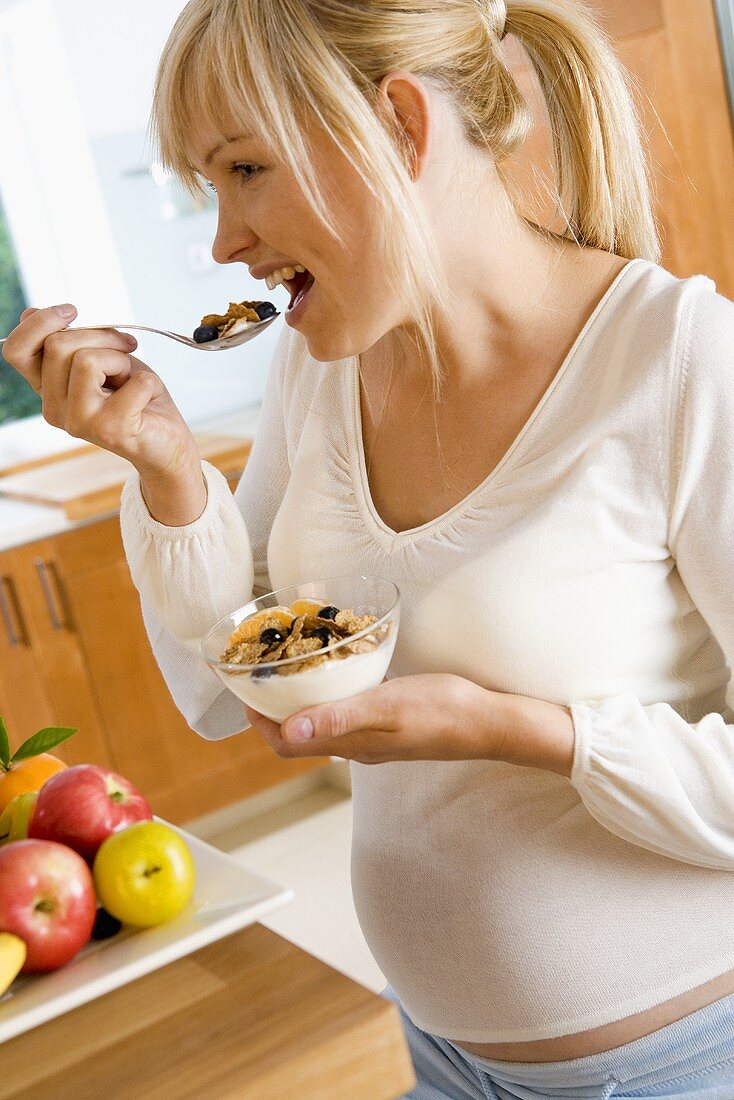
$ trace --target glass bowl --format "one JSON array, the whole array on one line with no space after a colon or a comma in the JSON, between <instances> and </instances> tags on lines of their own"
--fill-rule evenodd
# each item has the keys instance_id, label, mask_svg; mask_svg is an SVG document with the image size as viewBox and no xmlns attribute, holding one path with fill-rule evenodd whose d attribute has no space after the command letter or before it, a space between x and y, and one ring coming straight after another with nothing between
<instances>
[{"instance_id":1,"label":"glass bowl","mask_svg":"<svg viewBox=\"0 0 734 1100\"><path fill-rule=\"evenodd\" d=\"M220 620L199 643L203 657L226 686L247 705L277 722L306 707L343 699L360 693L378 684L383 680L393 654L399 626L400 598L396 585L385 579L372 576L344 576L282 588L255 599ZM299 599L314 599L321 606L333 605L341 610L352 609L356 615L374 615L378 620L352 636L332 642L309 656L299 656L252 664L227 663L221 660L232 634L244 620L268 608L290 606ZM344 655L338 651L360 639L367 639L375 643L369 651ZM309 663L309 657L328 655L328 660Z\"/></svg>"}]
</instances>

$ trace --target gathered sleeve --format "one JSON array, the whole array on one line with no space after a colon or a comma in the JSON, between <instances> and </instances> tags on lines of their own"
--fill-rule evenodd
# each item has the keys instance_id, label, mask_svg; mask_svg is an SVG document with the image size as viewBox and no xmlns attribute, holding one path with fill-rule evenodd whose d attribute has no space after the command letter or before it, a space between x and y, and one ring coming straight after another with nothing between
<instances>
[{"instance_id":1,"label":"gathered sleeve","mask_svg":"<svg viewBox=\"0 0 734 1100\"><path fill-rule=\"evenodd\" d=\"M289 477L283 407L283 383L290 335L284 330L277 344L268 379L254 444L244 474L233 496L223 475L206 461L201 464L207 487L207 504L197 521L182 527L168 527L152 518L143 499L138 473L131 475L123 488L120 516L123 543L133 581L140 595L144 623L153 652L176 705L192 729L210 741L229 736L249 726L242 702L226 689L201 656L198 644L216 621L252 599L253 590L268 590L267 551L270 530Z\"/></svg>"},{"instance_id":2,"label":"gathered sleeve","mask_svg":"<svg viewBox=\"0 0 734 1100\"><path fill-rule=\"evenodd\" d=\"M734 871L734 687L730 673L734 665L734 341L734 304L712 292L697 296L689 306L681 335L678 370L671 420L671 488L669 512L669 548L686 589L724 654L729 673L724 712L711 712L692 723L666 702L643 706L631 692L601 700L573 702L570 708L577 736L571 780L589 813L612 833L645 849L695 865Z\"/></svg>"}]
</instances>

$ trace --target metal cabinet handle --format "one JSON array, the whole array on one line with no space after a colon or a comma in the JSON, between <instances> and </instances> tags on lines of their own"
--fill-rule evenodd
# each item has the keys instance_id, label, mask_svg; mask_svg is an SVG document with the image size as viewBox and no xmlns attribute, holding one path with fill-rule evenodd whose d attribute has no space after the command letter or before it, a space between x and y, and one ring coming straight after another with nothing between
<instances>
[{"instance_id":1,"label":"metal cabinet handle","mask_svg":"<svg viewBox=\"0 0 734 1100\"><path fill-rule=\"evenodd\" d=\"M30 641L13 577L3 574L0 578L0 613L4 621L10 646L14 647L22 645L30 647ZM15 627L16 622L19 626L17 631ZM8 594L6 599L6 589ZM15 617L14 623L13 613Z\"/></svg>"},{"instance_id":2,"label":"metal cabinet handle","mask_svg":"<svg viewBox=\"0 0 734 1100\"><path fill-rule=\"evenodd\" d=\"M40 558L35 558L34 563L43 591L53 630L73 629L63 588L54 562L46 562Z\"/></svg>"}]
</instances>

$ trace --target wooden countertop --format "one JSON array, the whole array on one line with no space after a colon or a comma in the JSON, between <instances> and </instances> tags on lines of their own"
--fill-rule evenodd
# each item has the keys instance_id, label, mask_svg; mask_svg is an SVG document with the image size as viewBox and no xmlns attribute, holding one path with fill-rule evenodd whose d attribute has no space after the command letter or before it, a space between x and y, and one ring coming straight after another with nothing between
<instances>
[{"instance_id":1,"label":"wooden countertop","mask_svg":"<svg viewBox=\"0 0 734 1100\"><path fill-rule=\"evenodd\" d=\"M0 476L0 495L31 503L62 508L69 521L93 518L118 509L124 482L134 470L132 463L112 453L91 445L85 445L76 451L45 460L34 460ZM212 433L194 433L200 457L212 463L227 476L241 473L247 461L251 447L251 440Z\"/></svg>"},{"instance_id":2,"label":"wooden countertop","mask_svg":"<svg viewBox=\"0 0 734 1100\"><path fill-rule=\"evenodd\" d=\"M0 552L46 538L55 536L115 514L117 506L113 500L110 512L82 519L69 519L63 507L29 503L0 495ZM259 405L239 410L230 416L213 419L192 428L195 432L204 432L238 437L242 441L252 440L257 430L260 413ZM9 475L13 469L18 472L48 463L73 457L73 451L68 449L59 454L6 463L0 472L0 476Z\"/></svg>"},{"instance_id":3,"label":"wooden countertop","mask_svg":"<svg viewBox=\"0 0 734 1100\"><path fill-rule=\"evenodd\" d=\"M0 1100L37 1100L40 1095L66 1100L88 1097L130 1100L282 1100L292 1097L316 1100L398 1100L415 1085L415 1078L397 1007L348 978L261 925L255 924L1 1045Z\"/></svg>"}]
</instances>

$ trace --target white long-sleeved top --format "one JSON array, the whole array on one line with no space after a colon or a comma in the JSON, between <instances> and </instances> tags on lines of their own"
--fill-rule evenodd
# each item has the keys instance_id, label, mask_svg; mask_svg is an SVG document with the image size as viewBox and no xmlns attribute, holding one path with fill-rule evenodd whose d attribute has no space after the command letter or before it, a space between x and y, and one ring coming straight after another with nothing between
<instances>
[{"instance_id":1,"label":"white long-sleeved top","mask_svg":"<svg viewBox=\"0 0 734 1100\"><path fill-rule=\"evenodd\" d=\"M418 1027L452 1039L492 1043L554 1037L600 1026L665 1001L734 967L734 696L730 671L734 655L734 308L704 276L680 281L649 261L635 260L623 269L598 305L534 412L499 464L477 488L447 513L417 528L396 534L380 519L371 500L362 449L357 361L317 363L299 334L284 330L272 366L253 452L234 500L218 472L205 464L210 496L204 514L187 528L166 528L147 514L136 475L125 486L121 516L126 551L155 653L179 708L202 737L227 737L245 725L243 708L197 656L197 641L218 617L247 601L253 584L265 589L342 574L367 572L392 578L402 592L402 622L390 676L437 671L461 674L492 690L517 693L571 706L577 740L571 777L494 761L427 761L352 766L354 809L353 892L360 923L375 958Z\"/></svg>"}]
</instances>

